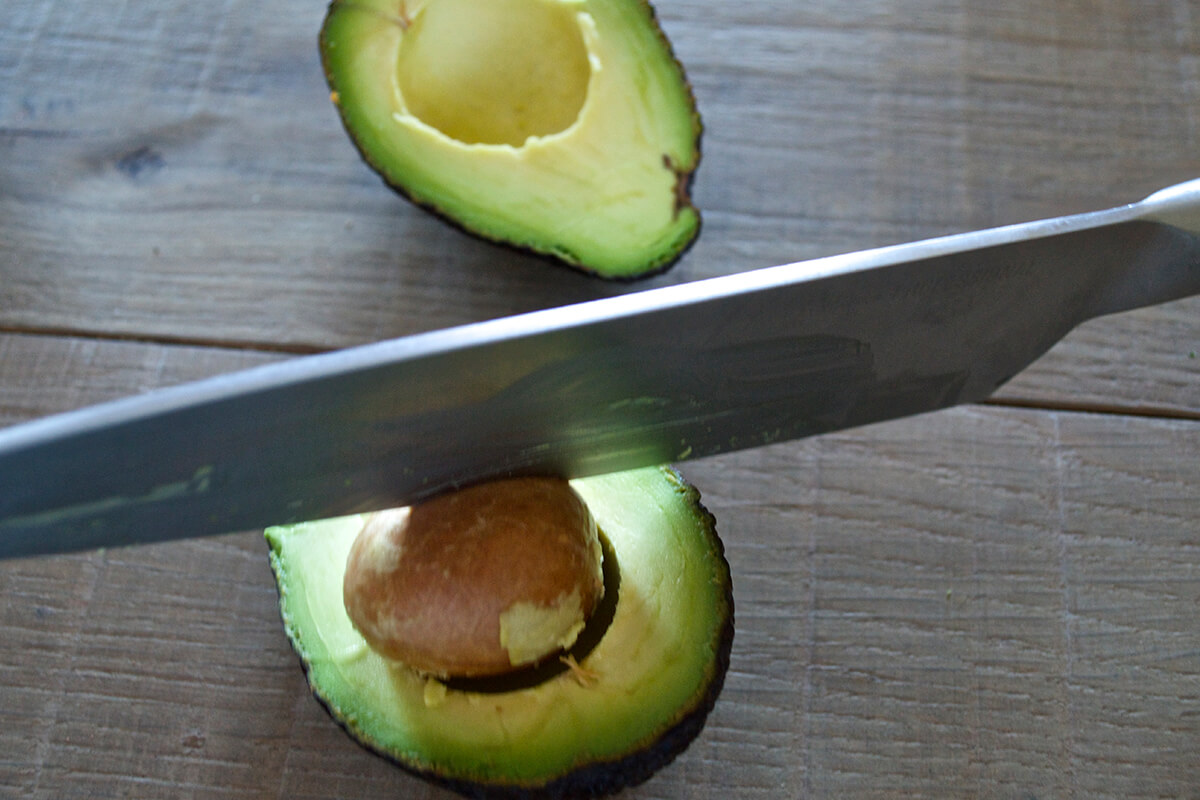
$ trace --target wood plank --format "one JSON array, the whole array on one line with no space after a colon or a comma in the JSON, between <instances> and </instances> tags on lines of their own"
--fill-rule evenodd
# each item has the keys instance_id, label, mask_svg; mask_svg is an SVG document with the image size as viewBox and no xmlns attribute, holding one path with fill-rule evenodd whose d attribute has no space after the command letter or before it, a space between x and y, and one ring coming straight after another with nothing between
<instances>
[{"instance_id":1,"label":"wood plank","mask_svg":"<svg viewBox=\"0 0 1200 800\"><path fill-rule=\"evenodd\" d=\"M783 695L763 704L793 710L795 717L777 732L776 747L798 753L791 772L793 794L809 796L1186 796L1200 775L1188 752L1197 735L1198 631L1188 610L1198 597L1192 565L1200 503L1194 495L1197 426L1088 415L962 410L742 455L688 468L722 520L745 595L739 614L745 685ZM1181 441L1153 445L1155 431ZM756 731L773 730L760 721L746 726Z\"/></svg>"},{"instance_id":2,"label":"wood plank","mask_svg":"<svg viewBox=\"0 0 1200 800\"><path fill-rule=\"evenodd\" d=\"M692 79L706 123L703 166L694 189L707 218L702 238L673 272L639 285L606 285L466 237L397 199L358 161L328 103L313 43L322 4L283 8L278 0L232 6L174 3L139 12L105 1L79 13L57 14L48 0L21 0L2 41L0 125L0 329L82 333L204 343L241 343L298 351L339 347L436 327L830 253L1127 202L1166 184L1200 174L1200 82L1195 79L1197 1L1075 4L946 2L841 4L768 2L722 8L701 0L660 2L659 13ZM1022 395L1050 396L1061 372L1096 377L1092 395L1108 397L1115 382L1091 350L1143 350L1166 357L1200 340L1194 303L1168 333L1153 313L1095 325L1088 341L1058 353L1058 367L1036 373L1020 387ZM1135 402L1196 408L1176 392Z\"/></svg>"},{"instance_id":3,"label":"wood plank","mask_svg":"<svg viewBox=\"0 0 1200 800\"><path fill-rule=\"evenodd\" d=\"M61 337L0 334L0 427L154 389L248 368L285 358L281 354L242 350Z\"/></svg>"},{"instance_id":4,"label":"wood plank","mask_svg":"<svg viewBox=\"0 0 1200 800\"><path fill-rule=\"evenodd\" d=\"M1093 414L969 407L685 465L723 531L735 577L738 630L728 684L705 732L684 757L629 797L1028 796L1150 797L1187 795L1200 780L1193 747L1200 732L1200 634L1193 612L1200 597L1194 522L1200 517L1200 422ZM204 540L0 564L0 794L27 797L447 797L365 753L346 738L310 697L281 629L265 549L257 532ZM60 358L58 369L13 369L17 349L40 351L44 365L61 353L40 337L8 337L0 364L0 387L24 382L20 401L0 403L9 417L59 405L103 399L116 385L88 380L96 369L143 387L222 369L247 354L121 342L101 342L89 358ZM58 342L77 357L85 345Z\"/></svg>"}]
</instances>

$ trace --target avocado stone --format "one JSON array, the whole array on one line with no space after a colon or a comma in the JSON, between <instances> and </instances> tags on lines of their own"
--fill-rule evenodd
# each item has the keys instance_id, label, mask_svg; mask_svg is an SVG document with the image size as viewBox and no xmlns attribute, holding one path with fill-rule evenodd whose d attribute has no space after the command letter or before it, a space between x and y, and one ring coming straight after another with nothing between
<instances>
[{"instance_id":1,"label":"avocado stone","mask_svg":"<svg viewBox=\"0 0 1200 800\"><path fill-rule=\"evenodd\" d=\"M700 215L689 199L690 179L699 162L700 117L684 74L647 0L332 0L320 36L320 51L331 95L349 135L368 164L399 193L481 237L541 253L602 277L634 278L666 269L699 233Z\"/></svg>"},{"instance_id":2,"label":"avocado stone","mask_svg":"<svg viewBox=\"0 0 1200 800\"><path fill-rule=\"evenodd\" d=\"M733 636L733 605L730 574L712 516L701 505L698 492L670 468L650 468L577 480L571 483L590 508L606 542L606 602L613 602L602 630L585 629L573 652L579 669L548 670L551 675L514 675L511 681L440 683L373 652L351 624L342 604L342 575L347 553L365 519L360 515L267 529L284 626L306 672L311 689L333 717L362 745L419 775L472 797L598 796L644 780L675 757L698 734L723 684Z\"/></svg>"}]
</instances>

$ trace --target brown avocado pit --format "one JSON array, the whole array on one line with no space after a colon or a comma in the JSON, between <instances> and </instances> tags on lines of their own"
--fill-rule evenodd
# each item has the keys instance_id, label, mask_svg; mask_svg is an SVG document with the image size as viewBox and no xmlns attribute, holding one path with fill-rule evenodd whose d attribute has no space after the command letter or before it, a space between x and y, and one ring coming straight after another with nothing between
<instances>
[{"instance_id":1,"label":"brown avocado pit","mask_svg":"<svg viewBox=\"0 0 1200 800\"><path fill-rule=\"evenodd\" d=\"M566 480L551 478L518 478L489 482L444 494L410 508L387 510L371 514L348 554L342 597L351 621L375 651L421 672L442 678L496 675L537 663L572 646L604 592L600 543L594 518Z\"/></svg>"},{"instance_id":2,"label":"brown avocado pit","mask_svg":"<svg viewBox=\"0 0 1200 800\"><path fill-rule=\"evenodd\" d=\"M601 641L615 615L620 591L620 569L615 552L601 531L599 536L602 552L603 594L573 645L556 657L550 657L536 663L495 675L475 677L449 677L442 681L449 690L482 694L498 694L532 688L567 673L584 683L595 678L583 665L589 655Z\"/></svg>"}]
</instances>

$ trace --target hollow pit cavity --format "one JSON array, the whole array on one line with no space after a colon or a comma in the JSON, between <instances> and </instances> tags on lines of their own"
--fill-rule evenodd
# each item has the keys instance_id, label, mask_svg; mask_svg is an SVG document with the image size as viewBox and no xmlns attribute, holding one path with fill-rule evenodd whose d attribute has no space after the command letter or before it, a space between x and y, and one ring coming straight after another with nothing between
<instances>
[{"instance_id":1,"label":"hollow pit cavity","mask_svg":"<svg viewBox=\"0 0 1200 800\"><path fill-rule=\"evenodd\" d=\"M417 10L403 36L397 59L398 85L410 114L449 137L465 144L523 146L530 137L545 137L564 131L576 121L587 97L591 66L574 5L555 0L430 0Z\"/></svg>"}]
</instances>

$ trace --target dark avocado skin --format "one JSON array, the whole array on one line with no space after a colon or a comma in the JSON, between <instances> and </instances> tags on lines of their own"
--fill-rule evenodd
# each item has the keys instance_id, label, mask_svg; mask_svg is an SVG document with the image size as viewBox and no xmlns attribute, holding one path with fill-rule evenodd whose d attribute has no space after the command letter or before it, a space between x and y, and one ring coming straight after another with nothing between
<instances>
[{"instance_id":1,"label":"dark avocado skin","mask_svg":"<svg viewBox=\"0 0 1200 800\"><path fill-rule=\"evenodd\" d=\"M649 264L640 272L628 275L610 275L592 269L571 253L552 253L487 235L466 225L434 204L422 200L404 186L388 179L386 168L375 161L363 146L347 123L340 106L335 103L343 127L363 162L379 176L384 185L413 205L436 217L444 223L474 238L504 247L513 251L533 256L557 267L565 267L575 272L613 283L634 283L666 273L694 246L703 228L703 216L692 200L692 188L702 157L703 122L699 112L694 110L692 116L694 136L693 166L682 179L679 197L686 200L679 208L687 207L696 213L697 223L691 238L662 262ZM648 0L636 0L649 16L659 39L677 68L693 109L697 109L694 91L670 41L663 32L656 9ZM322 27L318 42L324 76L332 92L336 94L338 89L329 60L325 26ZM346 0L332 0L328 7L327 18L338 4Z\"/></svg>"},{"instance_id":2,"label":"dark avocado skin","mask_svg":"<svg viewBox=\"0 0 1200 800\"><path fill-rule=\"evenodd\" d=\"M315 690L314 696L332 719L363 749L428 782L474 800L542 800L604 797L644 782L682 753L700 733L722 690L730 662L734 633L734 601L730 571L723 543L716 531L715 518L701 503L699 491L675 472L671 471L687 489L686 500L703 519L711 550L722 571L720 584L723 588L724 620L718 635L708 681L689 706L680 709L673 723L652 741L635 743L628 754L616 759L586 764L546 783L534 785L485 784L465 780L451 779L435 771L418 769L393 757L387 752L361 740ZM297 650L300 663L308 680L309 665Z\"/></svg>"}]
</instances>

